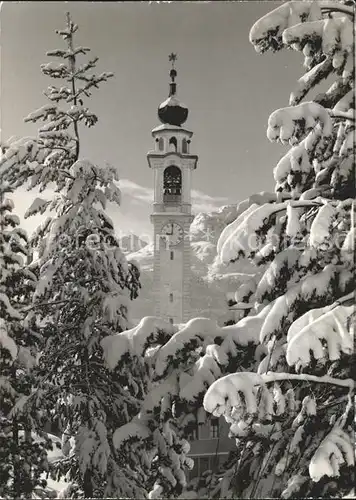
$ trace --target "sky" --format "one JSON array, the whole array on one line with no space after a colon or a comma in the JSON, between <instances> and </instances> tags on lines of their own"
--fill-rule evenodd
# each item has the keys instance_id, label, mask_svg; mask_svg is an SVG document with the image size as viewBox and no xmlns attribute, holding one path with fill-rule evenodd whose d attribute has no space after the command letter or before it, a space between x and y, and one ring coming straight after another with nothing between
<instances>
[{"instance_id":1,"label":"sky","mask_svg":"<svg viewBox=\"0 0 356 500\"><path fill-rule=\"evenodd\" d=\"M190 108L186 127L194 132L190 152L199 156L197 169L193 175L193 208L195 212L212 210L224 204L239 202L255 192L274 190L273 168L285 151L280 145L270 143L266 137L267 117L277 108L287 106L289 95L302 71L300 56L292 51L259 55L248 41L249 30L256 20L278 6L282 2L252 0L243 2L3 2L1 10L1 139L35 135L36 127L23 121L25 116L47 102L43 92L52 81L41 73L39 65L54 59L46 56L46 51L64 47L62 40L54 31L65 26L65 12L69 11L79 27L76 44L91 47L91 54L99 57L97 72L112 71L115 76L93 93L89 106L100 117L97 126L81 131L83 156L99 164L109 163L118 167L123 200L120 208L109 207L110 214L115 220L116 226L125 232L148 233L152 230L149 219L150 207L152 201L153 173L148 166L146 155L153 146L151 130L160 123L157 116L157 106L168 97L170 64L167 57L172 51L178 54L177 69L178 97ZM37 193L20 190L15 196L17 213L21 216ZM38 219L27 219L25 227L30 231L37 225Z\"/></svg>"}]
</instances>

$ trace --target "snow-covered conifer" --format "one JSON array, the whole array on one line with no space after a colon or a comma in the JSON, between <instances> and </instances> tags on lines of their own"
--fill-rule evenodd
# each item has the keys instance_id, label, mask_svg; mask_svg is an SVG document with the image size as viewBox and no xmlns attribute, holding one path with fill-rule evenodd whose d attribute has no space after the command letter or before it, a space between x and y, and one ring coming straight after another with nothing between
<instances>
[{"instance_id":1,"label":"snow-covered conifer","mask_svg":"<svg viewBox=\"0 0 356 500\"><path fill-rule=\"evenodd\" d=\"M39 418L44 423L52 420L63 433L63 458L52 464L51 472L55 477L66 476L72 495L90 497L141 496L135 486L134 473L129 471L126 458L117 454L112 441L114 430L131 419L137 412L137 398L131 395L131 388L141 376L133 371L111 374L104 364L100 342L104 337L124 330L130 326L129 301L137 296L139 272L135 265L126 261L114 232L112 220L105 213L107 202L120 203L117 172L113 167L101 167L84 158L81 150L80 125L91 127L98 119L84 104L92 90L111 77L112 73L92 74L98 58L81 63L79 58L88 53L90 48L74 46L74 36L78 28L67 14L66 28L57 32L66 44L65 48L50 51L46 54L60 59L59 63L50 62L41 66L42 73L61 82L58 86L51 85L45 93L50 103L27 116L26 121L36 122L41 120L46 123L40 127L37 139L22 139L3 146L0 164L0 175L14 187L28 183L29 188L37 186L41 192L51 183L57 193L50 199L35 198L25 217L48 211L49 215L32 236L31 242L35 251L30 268L39 278L32 299L32 306L26 317L27 325L39 331L43 339L41 356L36 370L37 384L28 404L33 408L42 408Z\"/></svg>"},{"instance_id":2,"label":"snow-covered conifer","mask_svg":"<svg viewBox=\"0 0 356 500\"><path fill-rule=\"evenodd\" d=\"M219 254L222 261L233 261L243 256L260 265L259 255L263 254L264 271L254 293L257 309L266 313L260 326L259 342L266 352L255 373L245 372L224 376L211 385L204 399L204 408L216 415L223 415L231 425L231 434L237 438L238 453L235 474L236 481L230 480L234 494L245 498L276 497L340 497L349 492L354 483L353 427L354 423L353 383L353 337L355 277L354 245L355 223L355 142L355 103L353 91L354 71L354 10L351 2L286 2L254 24L249 38L259 52L288 48L303 52L305 70L290 98L289 106L275 111L269 118L267 134L270 140L290 144L291 148L274 169L277 193L290 193L291 199L252 207L237 221L225 230L219 241ZM317 93L318 83L331 78L331 86L326 92Z\"/></svg>"},{"instance_id":3,"label":"snow-covered conifer","mask_svg":"<svg viewBox=\"0 0 356 500\"><path fill-rule=\"evenodd\" d=\"M24 325L25 311L29 304L29 294L33 289L36 281L35 276L25 267L28 254L28 243L26 233L19 227L19 219L13 212L13 203L10 198L11 190L2 184L0 190L0 384L0 496L4 498L29 498L36 488L43 489L46 483L41 475L48 467L46 460L46 440L39 444L33 441L34 422L32 417L26 408L26 402L30 395L34 384L33 371L39 342L37 336Z\"/></svg>"}]
</instances>

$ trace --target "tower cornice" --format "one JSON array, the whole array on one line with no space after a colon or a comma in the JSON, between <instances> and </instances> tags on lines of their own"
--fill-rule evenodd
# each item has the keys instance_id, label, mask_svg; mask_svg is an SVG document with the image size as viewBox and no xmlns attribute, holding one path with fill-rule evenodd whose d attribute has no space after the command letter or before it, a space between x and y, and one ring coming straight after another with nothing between
<instances>
[{"instance_id":1,"label":"tower cornice","mask_svg":"<svg viewBox=\"0 0 356 500\"><path fill-rule=\"evenodd\" d=\"M152 136L154 137L157 135L162 134L162 132L168 132L166 133L177 132L186 134L190 137L194 136L193 135L193 132L184 128L175 125L163 124L156 127L152 130Z\"/></svg>"},{"instance_id":2,"label":"tower cornice","mask_svg":"<svg viewBox=\"0 0 356 500\"><path fill-rule=\"evenodd\" d=\"M181 153L172 151L173 152L159 153L155 152L157 151L147 152L147 157L156 158L165 158L171 156L175 156L184 159L193 159L198 160L198 155L182 154Z\"/></svg>"},{"instance_id":3,"label":"tower cornice","mask_svg":"<svg viewBox=\"0 0 356 500\"><path fill-rule=\"evenodd\" d=\"M155 151L147 152L147 157L149 168L158 168L167 166L164 161L170 158L179 158L180 162L180 166L182 166L181 161L182 159L184 166L193 170L197 169L198 155L181 154L176 152L169 152L162 154L156 153Z\"/></svg>"}]
</instances>

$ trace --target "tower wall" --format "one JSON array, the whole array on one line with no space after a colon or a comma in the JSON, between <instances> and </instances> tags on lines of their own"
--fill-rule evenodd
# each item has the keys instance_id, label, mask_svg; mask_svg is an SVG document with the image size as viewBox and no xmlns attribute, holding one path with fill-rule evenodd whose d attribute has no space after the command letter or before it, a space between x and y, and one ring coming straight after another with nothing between
<instances>
[{"instance_id":1,"label":"tower wall","mask_svg":"<svg viewBox=\"0 0 356 500\"><path fill-rule=\"evenodd\" d=\"M151 219L154 229L154 272L153 295L155 303L155 315L174 323L186 322L190 317L191 285L191 273L189 227L193 219L191 212L191 188L192 172L196 167L198 156L190 154L190 141L193 133L181 127L188 114L188 109L180 103L176 96L176 83L170 89L169 98L158 108L158 116L163 124L153 129L154 149L147 154L148 162L154 173L154 201ZM174 244L174 236L168 236L172 223L178 231L178 236ZM173 173L167 172L165 181L165 169L172 166L177 167L180 171L174 168L170 169ZM170 175L172 179L169 190L165 184ZM175 70L169 74L174 79L176 75ZM183 230L184 236L181 240L181 230Z\"/></svg>"}]
</instances>

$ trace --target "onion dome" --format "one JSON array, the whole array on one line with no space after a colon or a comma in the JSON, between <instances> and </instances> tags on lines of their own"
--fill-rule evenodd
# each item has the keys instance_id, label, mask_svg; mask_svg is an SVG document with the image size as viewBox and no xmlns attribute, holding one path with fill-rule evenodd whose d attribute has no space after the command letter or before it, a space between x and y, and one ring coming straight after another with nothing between
<instances>
[{"instance_id":1,"label":"onion dome","mask_svg":"<svg viewBox=\"0 0 356 500\"><path fill-rule=\"evenodd\" d=\"M176 93L177 84L175 83L175 79L177 75L177 72L174 67L174 63L177 58L176 54L172 53L169 57L169 59L172 63L172 68L170 72L170 79L171 77L169 96L163 103L161 103L158 109L158 116L160 120L163 124L168 124L176 126L181 126L186 120L188 116L188 108L182 103L178 100Z\"/></svg>"}]
</instances>

